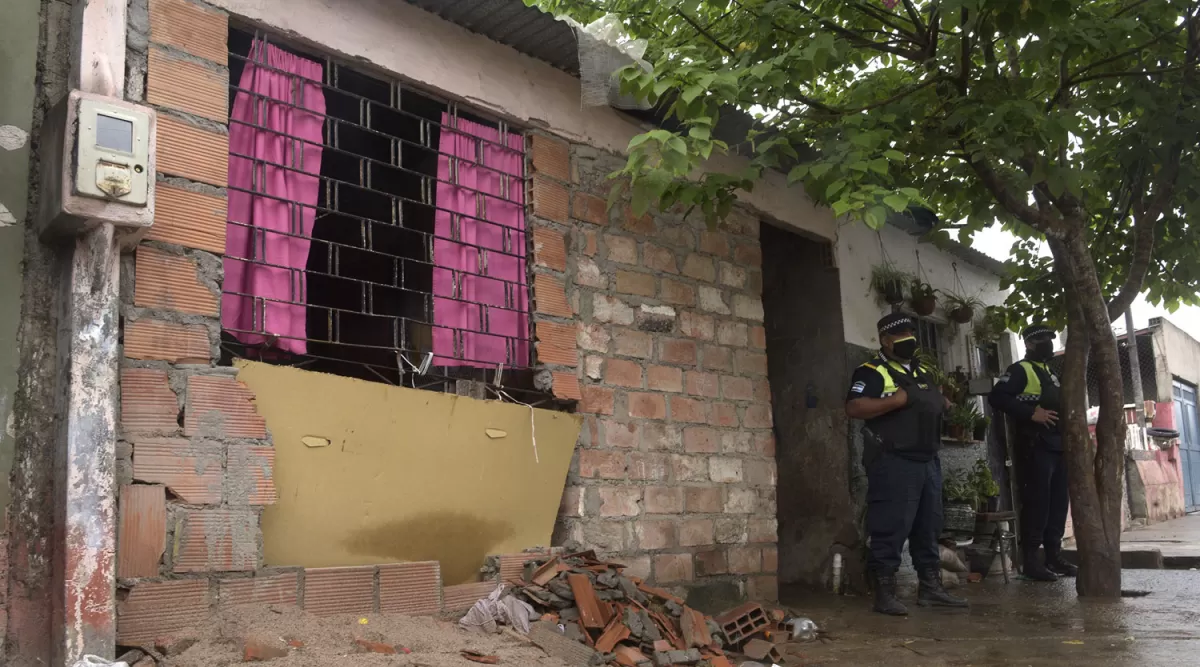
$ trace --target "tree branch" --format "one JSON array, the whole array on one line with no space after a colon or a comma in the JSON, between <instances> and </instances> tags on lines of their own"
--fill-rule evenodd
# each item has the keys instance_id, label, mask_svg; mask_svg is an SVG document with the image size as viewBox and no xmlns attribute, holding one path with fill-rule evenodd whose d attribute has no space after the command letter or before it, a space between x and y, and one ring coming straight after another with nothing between
<instances>
[{"instance_id":1,"label":"tree branch","mask_svg":"<svg viewBox=\"0 0 1200 667\"><path fill-rule=\"evenodd\" d=\"M898 23L893 22L889 17L893 17L896 15L881 11L874 7L858 2L850 2L850 7L866 15L893 29L898 33L906 37L909 42L916 44L921 44L920 36L915 32L911 32Z\"/></svg>"},{"instance_id":2,"label":"tree branch","mask_svg":"<svg viewBox=\"0 0 1200 667\"><path fill-rule=\"evenodd\" d=\"M927 32L927 28L921 20L920 15L912 0L903 0L905 7L910 19L913 23L919 33L923 33Z\"/></svg>"},{"instance_id":3,"label":"tree branch","mask_svg":"<svg viewBox=\"0 0 1200 667\"><path fill-rule=\"evenodd\" d=\"M1090 64L1079 69L1071 78L1074 79L1084 73L1104 65L1135 54L1159 41L1164 37L1180 32L1189 22L1186 20L1178 26L1172 29L1159 33L1146 42L1137 46L1109 57Z\"/></svg>"},{"instance_id":4,"label":"tree branch","mask_svg":"<svg viewBox=\"0 0 1200 667\"><path fill-rule=\"evenodd\" d=\"M1057 236L1061 233L1047 216L1040 211L1032 207L1024 200L1016 196L986 158L971 156L967 161L985 186L1002 206L1020 220L1048 236ZM963 146L964 152L967 147Z\"/></svg>"},{"instance_id":5,"label":"tree branch","mask_svg":"<svg viewBox=\"0 0 1200 667\"><path fill-rule=\"evenodd\" d=\"M1105 72L1076 78L1068 82L1071 85L1098 79L1159 74L1169 72L1182 70L1184 66L1174 66L1161 68L1133 71Z\"/></svg>"},{"instance_id":6,"label":"tree branch","mask_svg":"<svg viewBox=\"0 0 1200 667\"><path fill-rule=\"evenodd\" d=\"M892 47L868 38L860 33L853 31L821 17L811 10L805 7L798 2L790 2L789 6L817 20L820 25L850 40L859 46L894 55L910 60L916 61L921 59L921 52Z\"/></svg>"},{"instance_id":7,"label":"tree branch","mask_svg":"<svg viewBox=\"0 0 1200 667\"><path fill-rule=\"evenodd\" d=\"M680 17L706 38L712 43L732 57L736 57L736 52L731 48L719 41L697 22L680 10L675 8L674 13Z\"/></svg>"}]
</instances>

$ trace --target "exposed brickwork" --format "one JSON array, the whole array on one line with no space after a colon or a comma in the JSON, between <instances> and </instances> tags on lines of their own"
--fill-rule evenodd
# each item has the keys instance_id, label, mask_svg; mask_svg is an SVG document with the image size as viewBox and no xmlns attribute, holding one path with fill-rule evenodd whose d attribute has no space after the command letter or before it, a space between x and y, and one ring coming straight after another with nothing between
<instances>
[{"instance_id":1,"label":"exposed brickwork","mask_svg":"<svg viewBox=\"0 0 1200 667\"><path fill-rule=\"evenodd\" d=\"M176 511L176 517L173 562L173 571L177 573L192 572L219 572L252 570L259 566L258 531L258 514L248 510L211 509L193 510L181 510Z\"/></svg>"},{"instance_id":2,"label":"exposed brickwork","mask_svg":"<svg viewBox=\"0 0 1200 667\"><path fill-rule=\"evenodd\" d=\"M129 646L149 645L159 637L170 635L204 622L209 614L210 603L209 598L210 581L206 579L187 579L170 581L139 583L118 604L117 644Z\"/></svg>"},{"instance_id":3,"label":"exposed brickwork","mask_svg":"<svg viewBox=\"0 0 1200 667\"><path fill-rule=\"evenodd\" d=\"M441 582L440 563L433 561L384 565L379 567L379 610L384 613L419 614L437 613L441 608Z\"/></svg>"},{"instance_id":4,"label":"exposed brickwork","mask_svg":"<svg viewBox=\"0 0 1200 667\"><path fill-rule=\"evenodd\" d=\"M175 363L206 364L211 361L212 351L208 328L202 325L183 324L148 318L140 318L136 320L126 320L124 336L124 349L126 358L142 360L161 360Z\"/></svg>"},{"instance_id":5,"label":"exposed brickwork","mask_svg":"<svg viewBox=\"0 0 1200 667\"><path fill-rule=\"evenodd\" d=\"M219 298L210 287L201 282L196 261L183 255L169 253L153 247L141 246L136 251L136 276L134 304L138 306L171 310L184 313L213 316L219 315Z\"/></svg>"},{"instance_id":6,"label":"exposed brickwork","mask_svg":"<svg viewBox=\"0 0 1200 667\"><path fill-rule=\"evenodd\" d=\"M304 596L303 605L306 610L317 615L329 615L349 613L370 613L375 611L375 567L332 567L330 568L312 568L305 570Z\"/></svg>"},{"instance_id":7,"label":"exposed brickwork","mask_svg":"<svg viewBox=\"0 0 1200 667\"><path fill-rule=\"evenodd\" d=\"M200 63L177 56L157 47L150 47L149 52L146 92L147 102L224 123L228 121L228 72L223 68Z\"/></svg>"},{"instance_id":8,"label":"exposed brickwork","mask_svg":"<svg viewBox=\"0 0 1200 667\"><path fill-rule=\"evenodd\" d=\"M186 0L152 0L149 5L150 37L155 43L165 45L221 65L227 64L227 19L223 13Z\"/></svg>"},{"instance_id":9,"label":"exposed brickwork","mask_svg":"<svg viewBox=\"0 0 1200 667\"><path fill-rule=\"evenodd\" d=\"M227 202L225 198L186 190L160 182L156 186L154 223L145 238L215 253L224 253L225 247L227 216Z\"/></svg>"},{"instance_id":10,"label":"exposed brickwork","mask_svg":"<svg viewBox=\"0 0 1200 667\"><path fill-rule=\"evenodd\" d=\"M567 223L535 203L531 223L566 239L565 271L557 261L537 262L534 270L553 277L577 312L543 311L538 299L539 359L552 365L571 363L574 353L585 424L560 511L558 539L573 539L620 562L637 563L652 580L665 585L692 586L733 581L746 596L771 592L776 565L774 555L775 469L770 398L767 380L757 219L743 211L734 215L731 224L711 231L700 220L683 220L678 212L634 216L625 202L607 211L608 173L622 166L622 159L586 147L572 146L572 183L538 172L545 182L570 189L571 221ZM564 350L563 320L575 321L574 350ZM552 351L551 362L539 351Z\"/></svg>"},{"instance_id":11,"label":"exposed brickwork","mask_svg":"<svg viewBox=\"0 0 1200 667\"><path fill-rule=\"evenodd\" d=\"M133 451L133 476L135 481L163 485L173 494L185 503L194 505L219 504L222 498L223 470L223 449L220 445L209 442L194 443L185 439L156 439L134 438Z\"/></svg>"},{"instance_id":12,"label":"exposed brickwork","mask_svg":"<svg viewBox=\"0 0 1200 667\"><path fill-rule=\"evenodd\" d=\"M157 168L164 173L220 187L227 185L228 135L201 128L174 117L160 114L157 119Z\"/></svg>"},{"instance_id":13,"label":"exposed brickwork","mask_svg":"<svg viewBox=\"0 0 1200 667\"><path fill-rule=\"evenodd\" d=\"M265 422L253 406L254 395L246 386L234 378L223 376L191 375L188 379L184 430L186 435L222 438L266 438Z\"/></svg>"},{"instance_id":14,"label":"exposed brickwork","mask_svg":"<svg viewBox=\"0 0 1200 667\"><path fill-rule=\"evenodd\" d=\"M177 397L170 387L167 373L163 370L144 368L125 368L120 372L121 394L121 428L124 433L170 434L179 431L179 419L180 408Z\"/></svg>"},{"instance_id":15,"label":"exposed brickwork","mask_svg":"<svg viewBox=\"0 0 1200 667\"><path fill-rule=\"evenodd\" d=\"M159 564L165 551L166 519L166 500L164 487L155 485L129 485L121 488L119 508L117 578L154 577L159 574Z\"/></svg>"},{"instance_id":16,"label":"exposed brickwork","mask_svg":"<svg viewBox=\"0 0 1200 667\"><path fill-rule=\"evenodd\" d=\"M252 577L232 579L223 579L218 582L218 606L227 607L249 604L271 604L294 605L299 603L298 589L300 576L295 571L276 575L262 574Z\"/></svg>"}]
</instances>

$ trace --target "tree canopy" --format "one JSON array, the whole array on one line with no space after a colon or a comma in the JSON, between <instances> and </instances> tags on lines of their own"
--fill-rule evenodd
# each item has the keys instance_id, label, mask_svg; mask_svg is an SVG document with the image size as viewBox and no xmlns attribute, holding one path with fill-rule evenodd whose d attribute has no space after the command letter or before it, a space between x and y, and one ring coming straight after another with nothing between
<instances>
[{"instance_id":1,"label":"tree canopy","mask_svg":"<svg viewBox=\"0 0 1200 667\"><path fill-rule=\"evenodd\" d=\"M878 229L889 214L919 203L948 223L937 235L956 233L963 240L996 221L1018 236L1010 261L1013 315L1024 319L1039 314L1065 324L1061 285L1051 277L1052 260L1037 254L1042 238L1063 238L1073 226L1083 230L1111 316L1119 315L1140 292L1171 309L1200 301L1200 195L1199 20L1192 0L525 0L586 23L609 12L621 18L630 36L648 40L653 72L630 67L621 74L625 88L649 98L681 123L679 132L658 129L633 138L625 170L634 209L681 204L716 220L729 210L738 189L752 189L765 169L782 170L816 201ZM731 148L712 137L722 109L752 112L760 122L750 138L747 168L739 174L698 173L704 159Z\"/></svg>"}]
</instances>

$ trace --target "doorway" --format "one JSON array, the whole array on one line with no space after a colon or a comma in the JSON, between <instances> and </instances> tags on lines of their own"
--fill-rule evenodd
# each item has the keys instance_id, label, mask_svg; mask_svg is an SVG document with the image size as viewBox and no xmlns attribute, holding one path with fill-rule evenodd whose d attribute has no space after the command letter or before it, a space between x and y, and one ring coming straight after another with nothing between
<instances>
[{"instance_id":1,"label":"doorway","mask_svg":"<svg viewBox=\"0 0 1200 667\"><path fill-rule=\"evenodd\" d=\"M843 404L848 378L839 274L835 264L832 244L763 224L760 230L763 255L763 295L768 362L776 436L779 570L780 583L813 588L826 587L834 552L843 546L850 561L855 561L859 536L851 488L851 450ZM854 568L848 563L847 575Z\"/></svg>"},{"instance_id":2,"label":"doorway","mask_svg":"<svg viewBox=\"0 0 1200 667\"><path fill-rule=\"evenodd\" d=\"M1191 512L1200 509L1200 419L1197 414L1197 390L1194 386L1178 381L1173 382L1173 394L1176 426L1180 435L1180 452L1183 478L1185 510Z\"/></svg>"}]
</instances>

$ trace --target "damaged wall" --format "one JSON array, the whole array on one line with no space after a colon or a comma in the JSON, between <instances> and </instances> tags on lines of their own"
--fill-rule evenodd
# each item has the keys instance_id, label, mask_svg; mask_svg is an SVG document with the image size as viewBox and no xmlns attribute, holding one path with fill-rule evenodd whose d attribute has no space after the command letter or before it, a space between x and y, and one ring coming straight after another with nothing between
<instances>
[{"instance_id":1,"label":"damaged wall","mask_svg":"<svg viewBox=\"0 0 1200 667\"><path fill-rule=\"evenodd\" d=\"M394 386L264 364L242 363L238 378L256 394L256 405L272 435L275 449L274 479L276 487L286 491L263 515L264 557L266 565L319 567L439 560L444 582L451 585L474 581L488 554L519 552L529 547L549 545L566 473L579 431L579 417L549 410L535 409L536 452L529 407Z\"/></svg>"}]
</instances>

